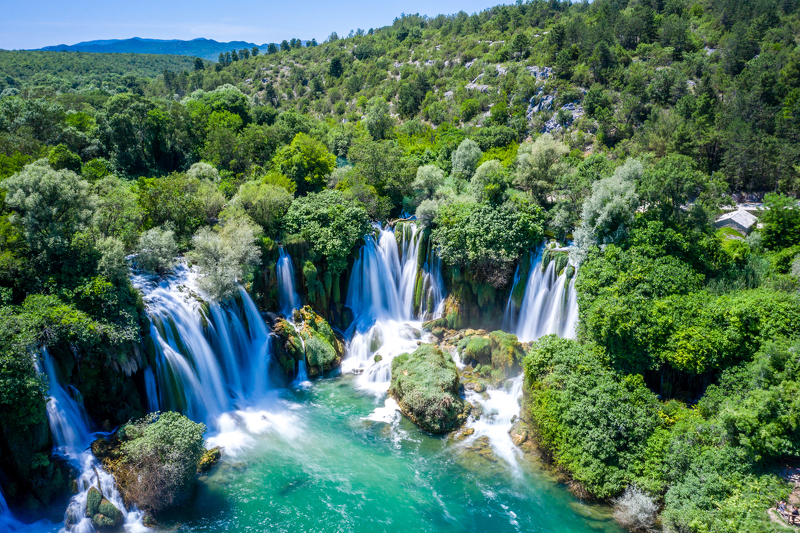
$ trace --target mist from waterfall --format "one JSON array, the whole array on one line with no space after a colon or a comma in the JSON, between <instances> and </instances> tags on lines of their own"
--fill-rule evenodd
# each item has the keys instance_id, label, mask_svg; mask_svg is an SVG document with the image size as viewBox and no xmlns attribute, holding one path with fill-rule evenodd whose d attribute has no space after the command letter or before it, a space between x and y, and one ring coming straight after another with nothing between
<instances>
[{"instance_id":1,"label":"mist from waterfall","mask_svg":"<svg viewBox=\"0 0 800 533\"><path fill-rule=\"evenodd\" d=\"M392 359L402 353L414 351L421 336L421 320L440 316L443 310L444 289L438 257L417 270L423 231L415 224L403 224L397 236L394 229L375 227L377 235L368 235L353 266L346 301L355 318L347 333L350 340L342 367L343 371L360 374L357 383L359 387L378 393L385 393L390 385ZM419 312L414 311L415 288L421 282Z\"/></svg>"},{"instance_id":2,"label":"mist from waterfall","mask_svg":"<svg viewBox=\"0 0 800 533\"><path fill-rule=\"evenodd\" d=\"M540 247L532 257L531 266L519 311L516 325L512 326L514 319L514 304L510 295L504 318L504 327L515 333L522 342L532 341L549 334L555 334L563 338L574 338L578 315L577 295L574 286L578 273L577 268L569 281L567 277L568 267L564 267L561 273L556 272L556 260L551 260L543 271L542 266L542 259L545 247ZM518 280L519 273L515 277L515 286Z\"/></svg>"}]
</instances>

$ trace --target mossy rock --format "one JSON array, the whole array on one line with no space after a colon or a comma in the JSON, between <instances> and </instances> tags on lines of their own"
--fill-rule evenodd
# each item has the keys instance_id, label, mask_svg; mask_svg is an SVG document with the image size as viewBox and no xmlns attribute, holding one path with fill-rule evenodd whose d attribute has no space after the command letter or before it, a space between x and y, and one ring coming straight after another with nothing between
<instances>
[{"instance_id":1,"label":"mossy rock","mask_svg":"<svg viewBox=\"0 0 800 533\"><path fill-rule=\"evenodd\" d=\"M99 490L95 487L91 487L87 493L86 514L87 517L92 517L99 512L100 503L103 501L103 497Z\"/></svg>"},{"instance_id":2,"label":"mossy rock","mask_svg":"<svg viewBox=\"0 0 800 533\"><path fill-rule=\"evenodd\" d=\"M344 344L340 338L336 336L329 323L309 306L294 310L293 318L296 326L283 319L278 319L273 327L273 331L277 338L275 345L275 357L283 369L288 379L293 379L297 362L305 359L309 376L313 377L338 365L344 356Z\"/></svg>"},{"instance_id":3,"label":"mossy rock","mask_svg":"<svg viewBox=\"0 0 800 533\"><path fill-rule=\"evenodd\" d=\"M221 447L215 447L205 451L198 464L197 470L199 474L201 472L206 472L210 471L213 466L220 460L222 454L221 451Z\"/></svg>"},{"instance_id":4,"label":"mossy rock","mask_svg":"<svg viewBox=\"0 0 800 533\"><path fill-rule=\"evenodd\" d=\"M492 342L489 337L477 336L472 336L466 337L459 342L458 346L460 350L462 361L469 362L474 360L480 365L492 365Z\"/></svg>"},{"instance_id":5,"label":"mossy rock","mask_svg":"<svg viewBox=\"0 0 800 533\"><path fill-rule=\"evenodd\" d=\"M491 364L493 369L503 372L504 377L508 377L519 373L524 355L523 349L516 335L501 331L495 331L489 334L489 338L491 343Z\"/></svg>"},{"instance_id":6,"label":"mossy rock","mask_svg":"<svg viewBox=\"0 0 800 533\"><path fill-rule=\"evenodd\" d=\"M437 328L448 328L448 323L446 318L442 317L443 318L439 318L424 322L423 321L422 327L423 331L431 331Z\"/></svg>"},{"instance_id":7,"label":"mossy rock","mask_svg":"<svg viewBox=\"0 0 800 533\"><path fill-rule=\"evenodd\" d=\"M447 321L447 324L450 329L462 329L464 320L461 301L452 295L450 295L445 299L444 310L444 314Z\"/></svg>"},{"instance_id":8,"label":"mossy rock","mask_svg":"<svg viewBox=\"0 0 800 533\"><path fill-rule=\"evenodd\" d=\"M398 356L392 361L392 378L389 393L398 403L403 413L423 430L433 433L445 433L460 427L467 418L470 407L459 395L459 379L457 367L449 355L436 346L429 344L422 344L416 351Z\"/></svg>"},{"instance_id":9,"label":"mossy rock","mask_svg":"<svg viewBox=\"0 0 800 533\"><path fill-rule=\"evenodd\" d=\"M97 512L93 515L92 520L93 524L98 528L103 529L107 529L116 528L122 524L124 518L122 513L119 509L106 499L102 499L98 507Z\"/></svg>"}]
</instances>

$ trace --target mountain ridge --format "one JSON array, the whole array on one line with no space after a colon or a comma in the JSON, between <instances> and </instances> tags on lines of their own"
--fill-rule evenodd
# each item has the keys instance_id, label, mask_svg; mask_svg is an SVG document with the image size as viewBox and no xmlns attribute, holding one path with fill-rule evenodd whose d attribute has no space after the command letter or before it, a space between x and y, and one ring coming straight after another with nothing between
<instances>
[{"instance_id":1,"label":"mountain ridge","mask_svg":"<svg viewBox=\"0 0 800 533\"><path fill-rule=\"evenodd\" d=\"M234 41L222 42L202 37L190 40L172 39L153 39L136 37L125 39L115 39L84 41L71 45L61 44L42 47L32 51L62 51L100 53L130 53L195 56L214 61L218 59L219 54L233 50L257 47L263 54L270 43L259 44L243 41Z\"/></svg>"}]
</instances>

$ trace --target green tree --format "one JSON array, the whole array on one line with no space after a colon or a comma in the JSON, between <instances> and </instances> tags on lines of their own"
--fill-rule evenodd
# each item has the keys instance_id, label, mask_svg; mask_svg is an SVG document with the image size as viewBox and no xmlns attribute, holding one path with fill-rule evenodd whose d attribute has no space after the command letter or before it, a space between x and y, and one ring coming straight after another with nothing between
<instances>
[{"instance_id":1,"label":"green tree","mask_svg":"<svg viewBox=\"0 0 800 533\"><path fill-rule=\"evenodd\" d=\"M241 185L235 196L231 200L231 205L241 208L258 224L262 227L268 236L276 236L281 222L293 200L293 195L284 187L258 181L247 181Z\"/></svg>"},{"instance_id":2,"label":"green tree","mask_svg":"<svg viewBox=\"0 0 800 533\"><path fill-rule=\"evenodd\" d=\"M543 206L550 202L548 198L559 176L568 171L567 165L562 158L569 152L569 148L564 144L554 139L552 135L545 133L540 136L532 143L524 143L520 145L517 153L515 185L531 193Z\"/></svg>"},{"instance_id":3,"label":"green tree","mask_svg":"<svg viewBox=\"0 0 800 533\"><path fill-rule=\"evenodd\" d=\"M800 206L797 199L775 193L770 193L764 196L764 209L761 213L760 218L764 226L761 232L763 239L764 246L770 249L777 250L798 244L800 244Z\"/></svg>"},{"instance_id":4,"label":"green tree","mask_svg":"<svg viewBox=\"0 0 800 533\"><path fill-rule=\"evenodd\" d=\"M385 99L378 97L374 97L369 101L365 119L364 120L365 125L373 140L377 141L390 138L394 122L390 116L388 104Z\"/></svg>"},{"instance_id":5,"label":"green tree","mask_svg":"<svg viewBox=\"0 0 800 533\"><path fill-rule=\"evenodd\" d=\"M339 191L325 190L318 193L311 193L294 201L284 219L284 228L288 234L302 234L313 250L325 259L332 274L338 274L346 268L348 255L357 242L369 232L370 226L368 217L363 207L349 200Z\"/></svg>"},{"instance_id":6,"label":"green tree","mask_svg":"<svg viewBox=\"0 0 800 533\"><path fill-rule=\"evenodd\" d=\"M325 186L327 177L334 169L336 160L334 155L329 152L323 143L304 133L298 133L289 145L280 149L273 161L273 166L297 185L297 194L302 195L321 190Z\"/></svg>"},{"instance_id":7,"label":"green tree","mask_svg":"<svg viewBox=\"0 0 800 533\"><path fill-rule=\"evenodd\" d=\"M76 233L87 229L93 215L95 203L90 191L88 182L79 178L74 172L67 170L53 170L43 160L26 166L22 170L1 183L6 192L5 202L18 216L29 248L47 263L51 263L68 251Z\"/></svg>"},{"instance_id":8,"label":"green tree","mask_svg":"<svg viewBox=\"0 0 800 533\"><path fill-rule=\"evenodd\" d=\"M212 229L208 227L202 227L192 239L192 248L186 256L199 267L200 274L198 285L213 301L220 301L233 297L236 293L240 283L247 281L253 269L260 264L261 252L255 242L262 230L245 214L233 213L232 216L224 218L221 224Z\"/></svg>"},{"instance_id":9,"label":"green tree","mask_svg":"<svg viewBox=\"0 0 800 533\"><path fill-rule=\"evenodd\" d=\"M142 509L152 513L156 513L179 505L191 495L195 481L199 462L204 452L204 442L203 435L206 429L204 425L193 422L184 416L174 412L152 413L140 420L121 427L123 443L121 467L130 473L126 477L126 495Z\"/></svg>"},{"instance_id":10,"label":"green tree","mask_svg":"<svg viewBox=\"0 0 800 533\"><path fill-rule=\"evenodd\" d=\"M453 174L459 177L470 178L474 172L483 154L480 148L476 142L470 139L465 139L459 145L452 157L452 162Z\"/></svg>"},{"instance_id":11,"label":"green tree","mask_svg":"<svg viewBox=\"0 0 800 533\"><path fill-rule=\"evenodd\" d=\"M80 173L82 164L79 155L72 153L64 144L60 144L53 148L52 148L48 156L48 161L51 167L55 170L69 170L76 173Z\"/></svg>"}]
</instances>

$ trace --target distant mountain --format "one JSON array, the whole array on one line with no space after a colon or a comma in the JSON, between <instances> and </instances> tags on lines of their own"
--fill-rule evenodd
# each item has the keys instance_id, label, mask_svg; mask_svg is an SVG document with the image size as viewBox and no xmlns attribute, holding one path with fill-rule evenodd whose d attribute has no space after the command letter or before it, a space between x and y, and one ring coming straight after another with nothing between
<instances>
[{"instance_id":1,"label":"distant mountain","mask_svg":"<svg viewBox=\"0 0 800 533\"><path fill-rule=\"evenodd\" d=\"M99 40L83 42L72 45L63 44L41 48L40 51L74 51L100 53L129 53L181 55L199 57L213 61L217 60L220 53L246 48L251 49L256 45L262 53L266 51L268 44L257 45L252 43L242 41L220 42L214 40L202 38L191 40L168 40L135 38L120 40Z\"/></svg>"}]
</instances>

